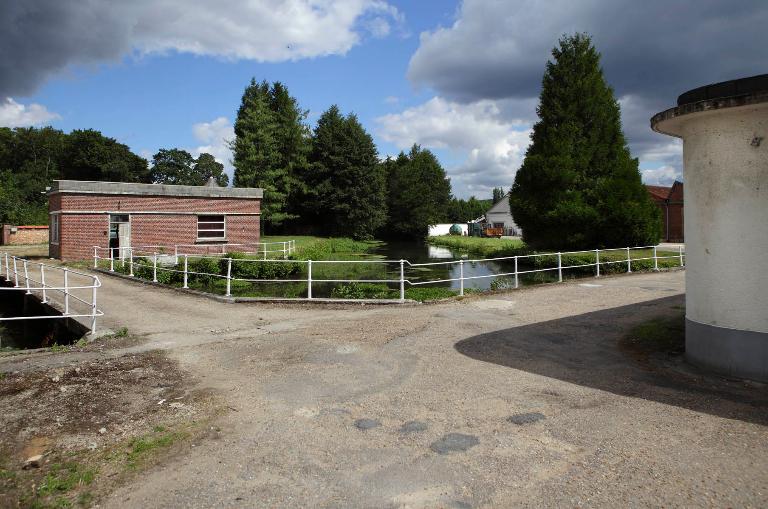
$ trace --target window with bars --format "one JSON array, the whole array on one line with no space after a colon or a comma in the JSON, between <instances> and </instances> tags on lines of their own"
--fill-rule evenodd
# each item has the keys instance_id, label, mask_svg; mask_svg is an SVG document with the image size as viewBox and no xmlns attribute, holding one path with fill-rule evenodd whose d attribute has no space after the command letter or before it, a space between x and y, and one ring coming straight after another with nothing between
<instances>
[{"instance_id":1,"label":"window with bars","mask_svg":"<svg viewBox=\"0 0 768 509\"><path fill-rule=\"evenodd\" d=\"M197 232L197 238L200 240L225 240L226 238L225 215L198 215Z\"/></svg>"}]
</instances>

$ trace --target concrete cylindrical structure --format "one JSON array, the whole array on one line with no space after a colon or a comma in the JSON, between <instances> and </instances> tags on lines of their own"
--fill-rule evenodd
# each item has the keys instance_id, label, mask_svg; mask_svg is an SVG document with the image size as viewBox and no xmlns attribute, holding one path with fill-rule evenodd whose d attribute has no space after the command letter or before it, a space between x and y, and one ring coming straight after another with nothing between
<instances>
[{"instance_id":1,"label":"concrete cylindrical structure","mask_svg":"<svg viewBox=\"0 0 768 509\"><path fill-rule=\"evenodd\" d=\"M690 362L724 374L761 381L768 381L768 74L698 88L681 95L677 107L655 115L651 120L652 130L682 138L685 182L686 294L686 356Z\"/></svg>"}]
</instances>

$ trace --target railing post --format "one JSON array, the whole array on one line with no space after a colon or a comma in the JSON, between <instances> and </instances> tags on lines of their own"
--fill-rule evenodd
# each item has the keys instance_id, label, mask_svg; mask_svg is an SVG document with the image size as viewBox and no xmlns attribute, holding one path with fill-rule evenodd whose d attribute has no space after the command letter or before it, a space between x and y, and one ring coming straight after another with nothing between
<instances>
[{"instance_id":1,"label":"railing post","mask_svg":"<svg viewBox=\"0 0 768 509\"><path fill-rule=\"evenodd\" d=\"M98 268L98 246L94 246L94 269Z\"/></svg>"},{"instance_id":2,"label":"railing post","mask_svg":"<svg viewBox=\"0 0 768 509\"><path fill-rule=\"evenodd\" d=\"M111 249L110 252L110 272L114 272L114 250Z\"/></svg>"},{"instance_id":3,"label":"railing post","mask_svg":"<svg viewBox=\"0 0 768 509\"><path fill-rule=\"evenodd\" d=\"M28 264L26 258L23 262L24 273L26 292L26 294L31 294L29 278L28 271Z\"/></svg>"},{"instance_id":4,"label":"railing post","mask_svg":"<svg viewBox=\"0 0 768 509\"><path fill-rule=\"evenodd\" d=\"M405 299L405 288L404 265L404 261L402 258L400 261L400 300L402 303Z\"/></svg>"},{"instance_id":5,"label":"railing post","mask_svg":"<svg viewBox=\"0 0 768 509\"><path fill-rule=\"evenodd\" d=\"M654 269L654 271L658 271L658 263L657 252L657 248L655 245L653 248Z\"/></svg>"},{"instance_id":6,"label":"railing post","mask_svg":"<svg viewBox=\"0 0 768 509\"><path fill-rule=\"evenodd\" d=\"M459 295L462 296L464 295L464 269L463 260L459 260L460 272L460 290Z\"/></svg>"},{"instance_id":7,"label":"railing post","mask_svg":"<svg viewBox=\"0 0 768 509\"><path fill-rule=\"evenodd\" d=\"M133 253L133 247L129 248L129 276L133 277L134 275Z\"/></svg>"},{"instance_id":8,"label":"railing post","mask_svg":"<svg viewBox=\"0 0 768 509\"><path fill-rule=\"evenodd\" d=\"M514 269L515 275L514 273L515 279L515 289L518 289L519 287L518 265L518 257L517 254L514 258Z\"/></svg>"},{"instance_id":9,"label":"railing post","mask_svg":"<svg viewBox=\"0 0 768 509\"><path fill-rule=\"evenodd\" d=\"M97 284L95 278L93 282L92 295L92 303L91 310L92 314L91 323L91 332L92 334L96 332L96 326L97 304Z\"/></svg>"},{"instance_id":10,"label":"railing post","mask_svg":"<svg viewBox=\"0 0 768 509\"><path fill-rule=\"evenodd\" d=\"M42 303L47 303L47 297L45 281L45 277L44 264L41 263L40 266L41 283L42 293Z\"/></svg>"},{"instance_id":11,"label":"railing post","mask_svg":"<svg viewBox=\"0 0 768 509\"><path fill-rule=\"evenodd\" d=\"M283 259L287 259L287 242L284 241L282 244L283 246Z\"/></svg>"},{"instance_id":12,"label":"railing post","mask_svg":"<svg viewBox=\"0 0 768 509\"><path fill-rule=\"evenodd\" d=\"M631 263L630 248L628 247L626 248L627 256L627 268L628 266L627 272L630 273L632 272L631 267Z\"/></svg>"},{"instance_id":13,"label":"railing post","mask_svg":"<svg viewBox=\"0 0 768 509\"><path fill-rule=\"evenodd\" d=\"M231 276L232 262L232 258L228 258L227 263L227 271L226 288L226 292L225 296L229 297L231 294Z\"/></svg>"},{"instance_id":14,"label":"railing post","mask_svg":"<svg viewBox=\"0 0 768 509\"><path fill-rule=\"evenodd\" d=\"M557 253L558 261L558 278L559 282L563 282L562 275L562 264L561 253L559 252Z\"/></svg>"},{"instance_id":15,"label":"railing post","mask_svg":"<svg viewBox=\"0 0 768 509\"><path fill-rule=\"evenodd\" d=\"M175 256L174 260L175 264L178 264L178 245L176 245L174 246L175 252Z\"/></svg>"},{"instance_id":16,"label":"railing post","mask_svg":"<svg viewBox=\"0 0 768 509\"><path fill-rule=\"evenodd\" d=\"M184 263L183 284L183 288L187 289L188 287L188 255L184 253Z\"/></svg>"},{"instance_id":17,"label":"railing post","mask_svg":"<svg viewBox=\"0 0 768 509\"><path fill-rule=\"evenodd\" d=\"M10 275L9 256L7 252L5 254L5 261L6 277L6 281L10 283Z\"/></svg>"},{"instance_id":18,"label":"railing post","mask_svg":"<svg viewBox=\"0 0 768 509\"><path fill-rule=\"evenodd\" d=\"M308 291L307 296L308 294L308 299L312 299L312 260L308 260Z\"/></svg>"},{"instance_id":19,"label":"railing post","mask_svg":"<svg viewBox=\"0 0 768 509\"><path fill-rule=\"evenodd\" d=\"M600 266L599 249L595 249L596 259L596 277L600 277Z\"/></svg>"},{"instance_id":20,"label":"railing post","mask_svg":"<svg viewBox=\"0 0 768 509\"><path fill-rule=\"evenodd\" d=\"M68 269L64 267L63 271L64 275L64 287L65 307L64 314L67 315L69 314L69 296L68 273Z\"/></svg>"},{"instance_id":21,"label":"railing post","mask_svg":"<svg viewBox=\"0 0 768 509\"><path fill-rule=\"evenodd\" d=\"M153 253L153 282L157 283L158 282L157 275L157 253Z\"/></svg>"},{"instance_id":22,"label":"railing post","mask_svg":"<svg viewBox=\"0 0 768 509\"><path fill-rule=\"evenodd\" d=\"M683 267L685 266L684 261L683 254L683 250L682 246L679 246L679 254L680 266Z\"/></svg>"},{"instance_id":23,"label":"railing post","mask_svg":"<svg viewBox=\"0 0 768 509\"><path fill-rule=\"evenodd\" d=\"M19 287L18 278L17 258L14 255L13 260L14 281L14 287Z\"/></svg>"}]
</instances>

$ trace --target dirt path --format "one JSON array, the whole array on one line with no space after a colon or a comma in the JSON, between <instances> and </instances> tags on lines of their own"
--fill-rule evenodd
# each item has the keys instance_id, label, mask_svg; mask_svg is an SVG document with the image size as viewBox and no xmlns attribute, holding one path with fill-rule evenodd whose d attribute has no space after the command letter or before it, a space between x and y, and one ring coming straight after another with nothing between
<instances>
[{"instance_id":1,"label":"dirt path","mask_svg":"<svg viewBox=\"0 0 768 509\"><path fill-rule=\"evenodd\" d=\"M765 506L768 502L768 396L765 389L702 376L676 359L655 359L650 369L620 350L619 341L629 328L650 318L680 314L684 281L683 272L635 275L547 286L441 304L404 307L230 305L105 277L101 296L106 326L144 335L147 341L127 350L164 349L199 381L197 389L214 390L232 410L216 422L222 432L116 492L101 505L108 507L377 507L640 506Z\"/></svg>"}]
</instances>

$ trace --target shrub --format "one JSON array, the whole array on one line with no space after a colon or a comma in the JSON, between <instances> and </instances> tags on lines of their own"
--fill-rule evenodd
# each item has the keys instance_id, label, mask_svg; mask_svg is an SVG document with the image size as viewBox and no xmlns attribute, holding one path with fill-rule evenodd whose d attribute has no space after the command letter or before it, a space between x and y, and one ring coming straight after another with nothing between
<instances>
[{"instance_id":1,"label":"shrub","mask_svg":"<svg viewBox=\"0 0 768 509\"><path fill-rule=\"evenodd\" d=\"M331 293L331 298L350 299L387 299L398 298L398 294L396 290L391 290L384 284L360 283L351 282L351 283L341 285L334 288Z\"/></svg>"}]
</instances>

